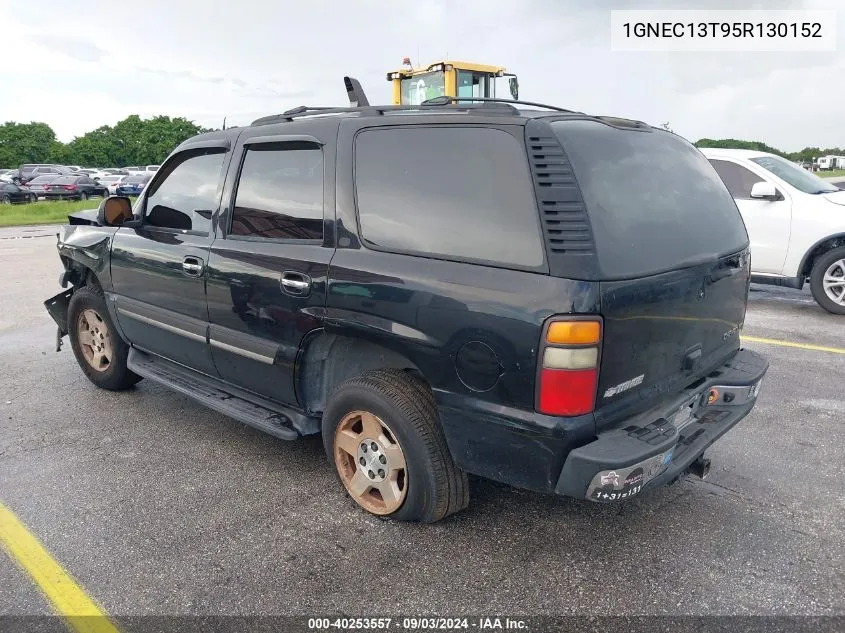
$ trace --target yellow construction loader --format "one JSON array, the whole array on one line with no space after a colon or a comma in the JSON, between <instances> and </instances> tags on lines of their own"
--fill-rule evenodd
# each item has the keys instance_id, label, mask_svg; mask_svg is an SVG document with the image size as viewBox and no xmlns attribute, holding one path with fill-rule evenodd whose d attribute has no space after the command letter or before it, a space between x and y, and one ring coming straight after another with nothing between
<instances>
[{"instance_id":1,"label":"yellow construction loader","mask_svg":"<svg viewBox=\"0 0 845 633\"><path fill-rule=\"evenodd\" d=\"M403 67L398 70L387 73L387 80L393 83L393 105L418 105L429 99L445 96L467 98L477 97L481 98L518 99L518 80L516 75L507 72L503 67L459 61L439 61L425 67L413 67L409 58L404 58Z\"/></svg>"}]
</instances>

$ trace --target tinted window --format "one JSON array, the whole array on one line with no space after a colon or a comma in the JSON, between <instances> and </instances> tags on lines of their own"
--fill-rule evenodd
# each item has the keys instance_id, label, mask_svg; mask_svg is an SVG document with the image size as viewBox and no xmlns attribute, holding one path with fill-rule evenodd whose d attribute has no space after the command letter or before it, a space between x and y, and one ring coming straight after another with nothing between
<instances>
[{"instance_id":1,"label":"tinted window","mask_svg":"<svg viewBox=\"0 0 845 633\"><path fill-rule=\"evenodd\" d=\"M402 128L367 130L357 136L355 147L356 192L362 237L367 243L383 249L446 258L469 259L486 262L535 267L543 264L543 251L538 222L538 214L524 149L516 139L504 131L489 128Z\"/></svg>"},{"instance_id":2,"label":"tinted window","mask_svg":"<svg viewBox=\"0 0 845 633\"><path fill-rule=\"evenodd\" d=\"M31 180L29 184L41 184L51 182L57 179L57 177L53 175L48 175L46 176L38 176Z\"/></svg>"},{"instance_id":3,"label":"tinted window","mask_svg":"<svg viewBox=\"0 0 845 633\"><path fill-rule=\"evenodd\" d=\"M209 232L211 216L218 205L220 176L224 154L222 150L202 150L194 152L186 152L177 157L167 165L149 191L145 202L146 214L146 223L153 226L194 231L204 233Z\"/></svg>"},{"instance_id":4,"label":"tinted window","mask_svg":"<svg viewBox=\"0 0 845 633\"><path fill-rule=\"evenodd\" d=\"M706 256L717 256L737 252L747 245L747 236L742 219L733 199L709 162L695 147L674 134L657 130L646 131L616 128L596 121L556 121L551 125L560 139L570 160L590 218L602 272L609 276L630 278L677 268L684 262Z\"/></svg>"},{"instance_id":5,"label":"tinted window","mask_svg":"<svg viewBox=\"0 0 845 633\"><path fill-rule=\"evenodd\" d=\"M52 179L52 184L60 185L71 184L75 184L80 183L81 179L77 177L67 176L63 176Z\"/></svg>"},{"instance_id":6,"label":"tinted window","mask_svg":"<svg viewBox=\"0 0 845 633\"><path fill-rule=\"evenodd\" d=\"M138 184L146 182L146 177L136 176L123 177L125 178L120 182L128 184Z\"/></svg>"},{"instance_id":7,"label":"tinted window","mask_svg":"<svg viewBox=\"0 0 845 633\"><path fill-rule=\"evenodd\" d=\"M322 150L314 145L305 143L251 145L246 152L239 180L230 234L238 236L250 236L275 239L321 239L323 235L323 163Z\"/></svg>"},{"instance_id":8,"label":"tinted window","mask_svg":"<svg viewBox=\"0 0 845 633\"><path fill-rule=\"evenodd\" d=\"M751 190L754 184L758 182L763 182L764 180L746 168L734 163L725 160L709 159L712 165L734 198L745 199L751 199Z\"/></svg>"}]
</instances>

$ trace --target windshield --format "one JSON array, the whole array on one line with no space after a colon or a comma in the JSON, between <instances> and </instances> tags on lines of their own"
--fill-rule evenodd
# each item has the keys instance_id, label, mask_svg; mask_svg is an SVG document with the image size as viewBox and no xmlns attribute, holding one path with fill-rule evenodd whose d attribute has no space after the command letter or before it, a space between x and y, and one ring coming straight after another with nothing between
<instances>
[{"instance_id":1,"label":"windshield","mask_svg":"<svg viewBox=\"0 0 845 633\"><path fill-rule=\"evenodd\" d=\"M426 100L445 95L445 75L443 71L434 71L416 75L412 77L401 80L401 104L406 105L419 105Z\"/></svg>"},{"instance_id":2,"label":"windshield","mask_svg":"<svg viewBox=\"0 0 845 633\"><path fill-rule=\"evenodd\" d=\"M789 161L777 156L766 156L749 159L797 189L805 193L816 194L840 191L837 187L823 180L815 175L796 166Z\"/></svg>"}]
</instances>

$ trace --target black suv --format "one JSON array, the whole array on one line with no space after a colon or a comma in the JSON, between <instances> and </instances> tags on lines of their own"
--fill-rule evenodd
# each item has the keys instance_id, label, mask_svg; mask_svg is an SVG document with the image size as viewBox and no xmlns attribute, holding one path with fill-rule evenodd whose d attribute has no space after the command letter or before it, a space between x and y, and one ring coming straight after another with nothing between
<instances>
[{"instance_id":1,"label":"black suv","mask_svg":"<svg viewBox=\"0 0 845 633\"><path fill-rule=\"evenodd\" d=\"M169 156L133 207L125 197L106 198L97 211L74 213L57 237L65 291L44 303L59 325L57 348L67 332L81 369L100 388L125 390L143 377L158 382L283 440L321 432L326 451L349 495L368 512L403 520L436 521L468 505L467 472L525 488L603 502L623 500L692 472L704 476L708 463L702 452L752 410L768 362L739 345L750 281L748 238L735 203L709 162L687 140L643 123L518 102L442 99L416 106L300 108L237 128L203 134L184 142Z\"/></svg>"}]
</instances>

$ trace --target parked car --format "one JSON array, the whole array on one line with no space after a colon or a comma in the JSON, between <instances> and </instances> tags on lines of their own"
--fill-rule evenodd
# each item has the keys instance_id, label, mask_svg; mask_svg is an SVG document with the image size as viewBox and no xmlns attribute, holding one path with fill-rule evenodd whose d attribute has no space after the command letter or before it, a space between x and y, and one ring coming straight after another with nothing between
<instances>
[{"instance_id":1,"label":"parked car","mask_svg":"<svg viewBox=\"0 0 845 633\"><path fill-rule=\"evenodd\" d=\"M11 183L4 182L0 184L0 204L27 203L36 202L37 198L36 194L27 189Z\"/></svg>"},{"instance_id":2,"label":"parked car","mask_svg":"<svg viewBox=\"0 0 845 633\"><path fill-rule=\"evenodd\" d=\"M99 196L104 197L108 196L107 188L93 180L86 175L80 176L60 176L48 184L45 189L45 195L47 199L55 199L86 200L91 197Z\"/></svg>"},{"instance_id":3,"label":"parked car","mask_svg":"<svg viewBox=\"0 0 845 633\"><path fill-rule=\"evenodd\" d=\"M111 175L109 172L91 168L84 168L80 169L78 173L88 175L92 179L97 181L101 180L104 176Z\"/></svg>"},{"instance_id":4,"label":"parked car","mask_svg":"<svg viewBox=\"0 0 845 633\"><path fill-rule=\"evenodd\" d=\"M785 286L800 289L808 282L814 298L826 311L836 314L845 314L845 193L837 186L795 166L789 161L775 155L751 150L707 149L702 150L723 180L741 212L751 240L752 277L755 282Z\"/></svg>"},{"instance_id":5,"label":"parked car","mask_svg":"<svg viewBox=\"0 0 845 633\"><path fill-rule=\"evenodd\" d=\"M124 196L138 196L144 189L150 177L143 175L131 175L122 178L119 182L115 191L115 195Z\"/></svg>"},{"instance_id":6,"label":"parked car","mask_svg":"<svg viewBox=\"0 0 845 633\"><path fill-rule=\"evenodd\" d=\"M238 128L206 133L185 141L168 157L132 208L127 197L110 197L95 211L73 213L57 237L65 290L44 302L86 376L98 387L120 391L147 377L283 440L322 433L326 454L351 499L372 514L403 520L436 521L468 505L467 472L539 491L608 503L626 500L692 472L704 477L709 463L702 452L752 411L768 362L740 344L749 284L748 236L736 206L708 160L683 138L643 123L509 101L507 107L476 104L342 108L332 111L300 108Z\"/></svg>"},{"instance_id":7,"label":"parked car","mask_svg":"<svg viewBox=\"0 0 845 633\"><path fill-rule=\"evenodd\" d=\"M107 189L109 195L117 195L117 188L120 182L129 176L115 175L107 175L100 178L98 182Z\"/></svg>"},{"instance_id":8,"label":"parked car","mask_svg":"<svg viewBox=\"0 0 845 633\"><path fill-rule=\"evenodd\" d=\"M145 170L148 174L152 175L153 174L158 170L160 166L158 165L146 165Z\"/></svg>"},{"instance_id":9,"label":"parked car","mask_svg":"<svg viewBox=\"0 0 845 633\"><path fill-rule=\"evenodd\" d=\"M36 195L38 199L42 200L46 198L46 189L52 182L60 177L58 174L50 174L48 175L37 176L26 184L26 188L32 193Z\"/></svg>"},{"instance_id":10,"label":"parked car","mask_svg":"<svg viewBox=\"0 0 845 633\"><path fill-rule=\"evenodd\" d=\"M127 170L120 168L103 168L102 171L114 175L129 175L129 172Z\"/></svg>"},{"instance_id":11,"label":"parked car","mask_svg":"<svg viewBox=\"0 0 845 633\"><path fill-rule=\"evenodd\" d=\"M49 175L72 175L73 171L61 165L49 164L25 164L20 166L19 173L22 183L26 184L38 176Z\"/></svg>"},{"instance_id":12,"label":"parked car","mask_svg":"<svg viewBox=\"0 0 845 633\"><path fill-rule=\"evenodd\" d=\"M13 169L9 170L4 170L4 173L0 174L0 181L5 182L16 184L20 184L21 181L18 169Z\"/></svg>"}]
</instances>

